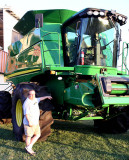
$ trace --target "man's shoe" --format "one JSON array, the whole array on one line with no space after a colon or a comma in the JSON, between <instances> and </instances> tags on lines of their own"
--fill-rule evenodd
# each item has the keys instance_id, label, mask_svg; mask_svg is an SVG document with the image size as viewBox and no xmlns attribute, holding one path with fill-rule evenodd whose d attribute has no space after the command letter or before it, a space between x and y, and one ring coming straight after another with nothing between
<instances>
[{"instance_id":1,"label":"man's shoe","mask_svg":"<svg viewBox=\"0 0 129 160\"><path fill-rule=\"evenodd\" d=\"M25 147L25 149L27 152L28 153L32 155L36 155L36 151L35 153L32 149L30 149L27 147Z\"/></svg>"},{"instance_id":2,"label":"man's shoe","mask_svg":"<svg viewBox=\"0 0 129 160\"><path fill-rule=\"evenodd\" d=\"M36 152L35 152L31 149L32 154L36 155Z\"/></svg>"}]
</instances>

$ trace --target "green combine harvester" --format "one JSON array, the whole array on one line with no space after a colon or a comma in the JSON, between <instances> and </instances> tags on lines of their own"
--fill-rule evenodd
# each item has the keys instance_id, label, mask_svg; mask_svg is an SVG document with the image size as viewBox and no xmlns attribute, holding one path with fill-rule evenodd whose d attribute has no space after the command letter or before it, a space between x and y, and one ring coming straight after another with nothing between
<instances>
[{"instance_id":1,"label":"green combine harvester","mask_svg":"<svg viewBox=\"0 0 129 160\"><path fill-rule=\"evenodd\" d=\"M47 100L43 101L40 105L41 114L40 118L41 136L40 140L45 140L51 131L51 124L53 123L53 119L75 120L94 120L94 125L96 130L108 133L119 133L126 132L129 127L129 77L127 67L124 62L125 56L123 51L123 58L122 69L120 72L117 68L117 61L119 57L121 36L120 27L126 23L127 17L112 11L102 9L88 8L78 12L63 9L51 10L42 10L30 11L25 14L14 27L16 32L13 36L13 42L9 47L9 55L6 70L6 76L7 80L12 82L15 87L12 97L12 116L13 130L17 140L23 140L24 138L22 105L27 95L27 91L32 88L36 90L36 96L50 95L53 97L53 101ZM129 44L126 43L124 50L128 51Z\"/></svg>"}]
</instances>

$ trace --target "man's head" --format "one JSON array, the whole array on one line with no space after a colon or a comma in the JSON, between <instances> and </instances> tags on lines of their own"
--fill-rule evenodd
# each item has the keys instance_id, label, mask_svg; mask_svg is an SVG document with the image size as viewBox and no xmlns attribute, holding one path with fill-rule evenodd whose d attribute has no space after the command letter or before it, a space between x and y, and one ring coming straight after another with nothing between
<instances>
[{"instance_id":1,"label":"man's head","mask_svg":"<svg viewBox=\"0 0 129 160\"><path fill-rule=\"evenodd\" d=\"M28 98L31 100L34 100L35 98L35 91L34 90L30 90L28 94Z\"/></svg>"}]
</instances>

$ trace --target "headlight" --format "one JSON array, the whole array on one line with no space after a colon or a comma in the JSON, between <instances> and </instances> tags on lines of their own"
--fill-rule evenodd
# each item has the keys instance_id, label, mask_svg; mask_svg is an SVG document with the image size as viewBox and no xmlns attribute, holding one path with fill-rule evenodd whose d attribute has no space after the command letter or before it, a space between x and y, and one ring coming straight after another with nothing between
<instances>
[{"instance_id":1,"label":"headlight","mask_svg":"<svg viewBox=\"0 0 129 160\"><path fill-rule=\"evenodd\" d=\"M89 10L87 13L88 15L92 15L93 13L93 11Z\"/></svg>"},{"instance_id":2,"label":"headlight","mask_svg":"<svg viewBox=\"0 0 129 160\"><path fill-rule=\"evenodd\" d=\"M103 16L105 15L105 13L101 11L100 10L100 15Z\"/></svg>"},{"instance_id":3,"label":"headlight","mask_svg":"<svg viewBox=\"0 0 129 160\"><path fill-rule=\"evenodd\" d=\"M96 16L100 14L99 13L98 11L94 11L93 14L94 15Z\"/></svg>"},{"instance_id":4,"label":"headlight","mask_svg":"<svg viewBox=\"0 0 129 160\"><path fill-rule=\"evenodd\" d=\"M122 17L120 16L117 17L119 18L117 19L122 20Z\"/></svg>"},{"instance_id":5,"label":"headlight","mask_svg":"<svg viewBox=\"0 0 129 160\"><path fill-rule=\"evenodd\" d=\"M126 19L123 17L122 20L124 23Z\"/></svg>"},{"instance_id":6,"label":"headlight","mask_svg":"<svg viewBox=\"0 0 129 160\"><path fill-rule=\"evenodd\" d=\"M87 15L92 16L101 16L101 17L105 16L105 12L103 11L92 10L88 10L87 13Z\"/></svg>"}]
</instances>

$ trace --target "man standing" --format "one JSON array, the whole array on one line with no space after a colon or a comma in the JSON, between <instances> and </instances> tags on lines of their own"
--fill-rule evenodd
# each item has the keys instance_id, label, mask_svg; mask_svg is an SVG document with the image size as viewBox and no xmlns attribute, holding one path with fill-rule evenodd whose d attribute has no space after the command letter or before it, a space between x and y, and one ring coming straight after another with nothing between
<instances>
[{"instance_id":1,"label":"man standing","mask_svg":"<svg viewBox=\"0 0 129 160\"><path fill-rule=\"evenodd\" d=\"M36 98L35 96L35 92L34 90L30 90L28 94L28 96L23 105L24 119L23 118L24 129L26 137L25 143L26 141L26 148L25 146L26 151L32 155L36 154L32 149L33 146L36 142L40 136L39 118L40 114L39 107L38 103L43 100L48 99L50 99L51 101L52 97L51 96L47 96Z\"/></svg>"}]
</instances>

